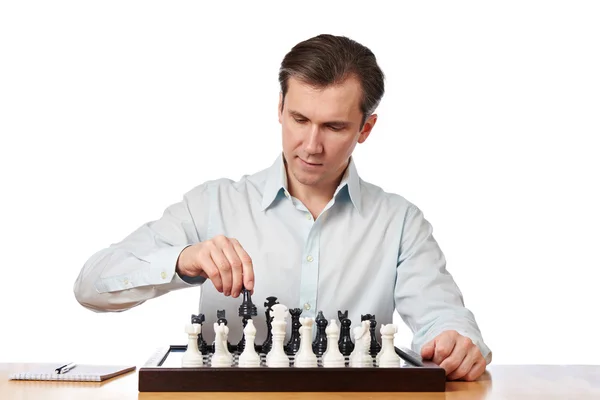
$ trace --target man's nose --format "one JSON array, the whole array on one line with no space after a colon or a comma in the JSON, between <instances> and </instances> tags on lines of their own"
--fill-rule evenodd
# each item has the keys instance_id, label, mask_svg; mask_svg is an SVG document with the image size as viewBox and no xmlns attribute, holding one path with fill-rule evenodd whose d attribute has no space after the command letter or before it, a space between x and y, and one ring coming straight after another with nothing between
<instances>
[{"instance_id":1,"label":"man's nose","mask_svg":"<svg viewBox=\"0 0 600 400\"><path fill-rule=\"evenodd\" d=\"M313 125L306 140L305 145L305 151L309 154L318 154L323 151L322 138L322 133L318 125Z\"/></svg>"}]
</instances>

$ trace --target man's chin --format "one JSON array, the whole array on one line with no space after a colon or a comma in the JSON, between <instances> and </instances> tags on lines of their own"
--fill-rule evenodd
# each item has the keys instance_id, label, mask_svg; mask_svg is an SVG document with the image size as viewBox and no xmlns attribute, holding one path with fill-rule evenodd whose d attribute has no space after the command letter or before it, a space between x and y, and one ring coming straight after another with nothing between
<instances>
[{"instance_id":1,"label":"man's chin","mask_svg":"<svg viewBox=\"0 0 600 400\"><path fill-rule=\"evenodd\" d=\"M301 184L307 186L313 186L319 183L320 179L320 176L319 176L308 174L304 172L293 171L293 174L296 181Z\"/></svg>"}]
</instances>

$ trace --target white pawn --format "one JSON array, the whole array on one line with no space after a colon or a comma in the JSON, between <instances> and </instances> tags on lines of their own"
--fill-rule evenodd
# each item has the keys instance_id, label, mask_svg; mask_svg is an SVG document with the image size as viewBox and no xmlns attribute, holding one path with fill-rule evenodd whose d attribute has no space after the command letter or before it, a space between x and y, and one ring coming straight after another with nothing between
<instances>
[{"instance_id":1,"label":"white pawn","mask_svg":"<svg viewBox=\"0 0 600 400\"><path fill-rule=\"evenodd\" d=\"M201 324L187 324L185 331L188 335L188 343L187 348L182 358L182 367L186 368L203 367L203 357L198 347L198 342L197 344L198 336L201 331Z\"/></svg>"},{"instance_id":2,"label":"white pawn","mask_svg":"<svg viewBox=\"0 0 600 400\"><path fill-rule=\"evenodd\" d=\"M225 324L225 327L222 340L223 340L223 345L225 352L227 355L229 359L229 364L231 365L233 362L233 356L230 352L227 345L228 341L228 337L229 329Z\"/></svg>"},{"instance_id":3,"label":"white pawn","mask_svg":"<svg viewBox=\"0 0 600 400\"><path fill-rule=\"evenodd\" d=\"M211 359L211 366L216 368L223 367L230 367L232 363L231 354L227 351L226 346L226 339L228 332L228 327L223 324L219 324L215 322L214 324L215 338L215 351Z\"/></svg>"},{"instance_id":4,"label":"white pawn","mask_svg":"<svg viewBox=\"0 0 600 400\"><path fill-rule=\"evenodd\" d=\"M387 368L395 368L401 366L401 358L396 354L393 342L395 334L397 333L397 326L393 324L381 325L380 331L382 335L382 348L378 354L376 358L378 367Z\"/></svg>"},{"instance_id":5,"label":"white pawn","mask_svg":"<svg viewBox=\"0 0 600 400\"><path fill-rule=\"evenodd\" d=\"M290 361L283 348L286 332L288 309L284 304L276 304L272 306L271 316L273 316L272 327L272 333L273 341L271 349L266 357L266 363L268 367L277 368L289 367Z\"/></svg>"},{"instance_id":6,"label":"white pawn","mask_svg":"<svg viewBox=\"0 0 600 400\"><path fill-rule=\"evenodd\" d=\"M238 362L238 366L244 368L251 368L260 366L260 357L256 351L254 346L256 333L257 331L253 323L253 319L249 319L244 330L245 342L244 351L240 354Z\"/></svg>"},{"instance_id":7,"label":"white pawn","mask_svg":"<svg viewBox=\"0 0 600 400\"><path fill-rule=\"evenodd\" d=\"M318 366L317 362L317 358L312 349L312 328L314 323L314 319L310 317L300 318L301 327L300 330L300 347L295 357L295 367L305 367L309 368Z\"/></svg>"},{"instance_id":8,"label":"white pawn","mask_svg":"<svg viewBox=\"0 0 600 400\"><path fill-rule=\"evenodd\" d=\"M339 350L338 343L340 329L335 319L331 319L329 324L326 329L327 341L328 345L322 359L323 367L334 368L341 368L345 367L345 358Z\"/></svg>"},{"instance_id":9,"label":"white pawn","mask_svg":"<svg viewBox=\"0 0 600 400\"><path fill-rule=\"evenodd\" d=\"M369 330L370 324L369 320L362 321L360 326L354 328L353 332L355 341L355 347L350 356L349 366L354 368L367 367L372 367L373 363L372 358L369 353L370 341L370 332Z\"/></svg>"}]
</instances>

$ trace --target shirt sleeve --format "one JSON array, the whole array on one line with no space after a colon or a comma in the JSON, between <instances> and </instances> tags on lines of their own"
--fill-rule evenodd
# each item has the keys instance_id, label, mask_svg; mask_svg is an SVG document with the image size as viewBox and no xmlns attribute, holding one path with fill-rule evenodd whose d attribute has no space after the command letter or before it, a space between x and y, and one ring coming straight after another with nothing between
<instances>
[{"instance_id":1,"label":"shirt sleeve","mask_svg":"<svg viewBox=\"0 0 600 400\"><path fill-rule=\"evenodd\" d=\"M398 260L395 289L395 302L398 313L414 334L412 348L419 353L422 346L444 331L453 330L471 339L480 350L488 365L491 361L492 353L485 343L473 313L465 307L462 294L446 267L446 260L432 233L432 227L417 206L411 205L407 213L404 225Z\"/></svg>"},{"instance_id":2,"label":"shirt sleeve","mask_svg":"<svg viewBox=\"0 0 600 400\"><path fill-rule=\"evenodd\" d=\"M190 203L203 209L206 202L204 186L199 186L185 195L183 200L167 208L160 219L144 224L120 242L99 251L91 256L85 263L74 284L74 293L78 302L85 307L97 312L110 311L123 311L139 305L148 300L175 290L201 285L206 279L199 277L181 277L175 270L180 253L187 247L201 241L198 228L202 229L203 221L195 221L189 207Z\"/></svg>"}]
</instances>

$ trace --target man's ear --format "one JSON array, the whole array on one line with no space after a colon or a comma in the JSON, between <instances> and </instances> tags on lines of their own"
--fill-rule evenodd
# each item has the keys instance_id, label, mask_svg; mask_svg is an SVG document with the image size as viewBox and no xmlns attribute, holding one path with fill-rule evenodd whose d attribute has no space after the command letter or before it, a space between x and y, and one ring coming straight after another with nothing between
<instances>
[{"instance_id":1,"label":"man's ear","mask_svg":"<svg viewBox=\"0 0 600 400\"><path fill-rule=\"evenodd\" d=\"M281 92L279 93L278 110L278 119L281 125L282 121L282 110L283 96Z\"/></svg>"},{"instance_id":2,"label":"man's ear","mask_svg":"<svg viewBox=\"0 0 600 400\"><path fill-rule=\"evenodd\" d=\"M363 143L367 139L371 132L376 122L378 117L377 114L371 114L365 122L364 126L359 135L358 143Z\"/></svg>"}]
</instances>

